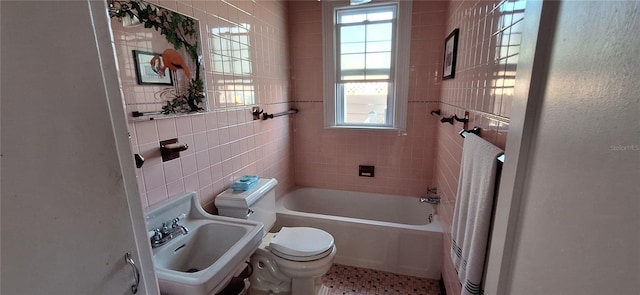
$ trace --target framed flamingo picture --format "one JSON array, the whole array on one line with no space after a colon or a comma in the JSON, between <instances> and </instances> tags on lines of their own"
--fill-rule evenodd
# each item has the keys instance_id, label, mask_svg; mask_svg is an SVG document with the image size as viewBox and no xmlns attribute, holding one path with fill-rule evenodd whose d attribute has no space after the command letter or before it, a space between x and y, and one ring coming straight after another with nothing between
<instances>
[{"instance_id":1,"label":"framed flamingo picture","mask_svg":"<svg viewBox=\"0 0 640 295\"><path fill-rule=\"evenodd\" d=\"M137 79L139 85L173 85L172 73L169 68L164 66L162 56L160 53L146 52L145 51L133 50Z\"/></svg>"},{"instance_id":2,"label":"framed flamingo picture","mask_svg":"<svg viewBox=\"0 0 640 295\"><path fill-rule=\"evenodd\" d=\"M449 79L453 79L455 76L457 54L458 40L459 30L457 27L445 40L444 56L443 71L443 80Z\"/></svg>"}]
</instances>

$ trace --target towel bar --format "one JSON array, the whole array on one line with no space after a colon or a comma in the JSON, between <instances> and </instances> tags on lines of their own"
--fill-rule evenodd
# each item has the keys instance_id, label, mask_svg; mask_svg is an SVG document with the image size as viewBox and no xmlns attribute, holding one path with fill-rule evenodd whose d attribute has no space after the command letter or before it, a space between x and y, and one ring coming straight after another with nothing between
<instances>
[{"instance_id":1,"label":"towel bar","mask_svg":"<svg viewBox=\"0 0 640 295\"><path fill-rule=\"evenodd\" d=\"M445 122L453 125L454 121L454 116L448 117L443 117L441 114L440 110L435 110L437 111L431 111L431 115L438 119L441 123L445 123Z\"/></svg>"},{"instance_id":2,"label":"towel bar","mask_svg":"<svg viewBox=\"0 0 640 295\"><path fill-rule=\"evenodd\" d=\"M481 128L477 127L475 127L469 130L463 129L458 133L464 138L469 134L472 133L478 136L480 136L480 134ZM504 164L505 158L505 156L506 155L502 154L496 158L498 159L497 160Z\"/></svg>"},{"instance_id":3,"label":"towel bar","mask_svg":"<svg viewBox=\"0 0 640 295\"><path fill-rule=\"evenodd\" d=\"M254 120L256 120L260 119L260 115L262 115L262 120L272 119L275 117L283 116L293 114L299 113L298 109L292 108L290 110L283 112L273 114L269 114L261 110L257 107L253 107L252 114L254 118Z\"/></svg>"}]
</instances>

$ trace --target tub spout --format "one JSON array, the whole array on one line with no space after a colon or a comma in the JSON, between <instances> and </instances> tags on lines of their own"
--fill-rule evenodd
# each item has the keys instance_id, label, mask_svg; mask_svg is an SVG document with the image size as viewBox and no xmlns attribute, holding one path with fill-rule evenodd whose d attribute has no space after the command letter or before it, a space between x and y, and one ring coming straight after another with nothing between
<instances>
[{"instance_id":1,"label":"tub spout","mask_svg":"<svg viewBox=\"0 0 640 295\"><path fill-rule=\"evenodd\" d=\"M419 203L439 204L440 202L440 197L438 196L434 196L432 197L421 197L419 201L421 202Z\"/></svg>"}]
</instances>

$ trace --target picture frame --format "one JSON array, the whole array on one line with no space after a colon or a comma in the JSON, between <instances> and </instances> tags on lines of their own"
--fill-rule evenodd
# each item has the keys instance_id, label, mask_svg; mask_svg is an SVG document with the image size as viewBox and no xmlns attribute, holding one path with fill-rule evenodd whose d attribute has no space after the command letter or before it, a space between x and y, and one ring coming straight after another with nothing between
<instances>
[{"instance_id":1,"label":"picture frame","mask_svg":"<svg viewBox=\"0 0 640 295\"><path fill-rule=\"evenodd\" d=\"M142 51L138 50L133 50L134 61L136 70L137 81L139 85L173 85L173 79L171 71L167 68L164 69L164 75L162 76L153 69L151 62L156 56L161 58L158 61L162 66L162 59L161 59L162 54L158 53Z\"/></svg>"},{"instance_id":2,"label":"picture frame","mask_svg":"<svg viewBox=\"0 0 640 295\"><path fill-rule=\"evenodd\" d=\"M452 79L455 77L455 73L457 57L457 49L458 45L459 29L455 28L448 36L445 40L444 54L443 71L443 80Z\"/></svg>"}]
</instances>

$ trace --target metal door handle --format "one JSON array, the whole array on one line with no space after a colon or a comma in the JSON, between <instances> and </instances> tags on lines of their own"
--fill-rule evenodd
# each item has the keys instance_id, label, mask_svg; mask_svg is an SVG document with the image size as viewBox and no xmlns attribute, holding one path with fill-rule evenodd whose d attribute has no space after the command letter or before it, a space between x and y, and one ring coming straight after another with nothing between
<instances>
[{"instance_id":1,"label":"metal door handle","mask_svg":"<svg viewBox=\"0 0 640 295\"><path fill-rule=\"evenodd\" d=\"M138 288L140 280L140 273L134 261L131 257L131 254L127 252L125 255L125 262L131 266L132 272L133 277L135 282L131 287L131 291L134 295L138 292Z\"/></svg>"}]
</instances>

